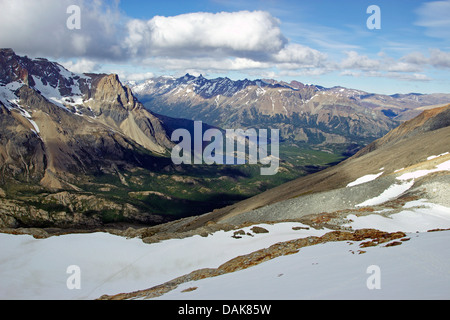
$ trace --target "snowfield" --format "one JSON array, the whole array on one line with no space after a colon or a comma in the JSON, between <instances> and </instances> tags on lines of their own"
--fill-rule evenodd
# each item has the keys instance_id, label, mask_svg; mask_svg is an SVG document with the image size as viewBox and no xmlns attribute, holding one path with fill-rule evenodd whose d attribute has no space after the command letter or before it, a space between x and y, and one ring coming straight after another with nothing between
<instances>
[{"instance_id":1,"label":"snowfield","mask_svg":"<svg viewBox=\"0 0 450 320\"><path fill-rule=\"evenodd\" d=\"M450 299L450 252L447 247L450 237L450 231L424 232L430 229L441 228L450 228L450 209L421 200L406 204L403 211L388 218L373 214L359 217L348 215L352 229L373 228L390 232L403 230L411 240L390 248L382 246L364 248L365 253L360 254L358 243L348 242L334 242L302 248L299 253L274 259L251 268L233 273L183 284L159 299L405 299ZM184 239L175 239L153 244L145 244L139 239L128 239L104 233L66 235L40 240L28 236L0 234L0 299L95 299L104 294L116 294L150 288L202 268L216 268L225 262L237 256L247 254L279 242L315 235L320 236L331 230L293 230L292 227L305 227L299 223L279 223L274 225L259 224L270 232L258 234L250 232L251 227L245 228L252 235L243 235L241 239L232 238L234 232L217 232L207 237L196 236ZM66 283L71 274L65 273L70 265L77 265L81 271L81 289L69 290ZM371 275L366 270L375 264L380 270L381 289L368 289L367 282ZM187 292L181 292L189 288L198 288Z\"/></svg>"},{"instance_id":2,"label":"snowfield","mask_svg":"<svg viewBox=\"0 0 450 320\"><path fill-rule=\"evenodd\" d=\"M450 208L440 205L426 202L425 200L418 200L406 203L401 212L385 217L377 214L373 214L365 216L348 215L347 218L353 221L345 226L348 226L355 230L369 228L374 228L385 231L390 232L402 231L411 233L418 232L427 232L428 230L439 229L450 229Z\"/></svg>"},{"instance_id":3,"label":"snowfield","mask_svg":"<svg viewBox=\"0 0 450 320\"><path fill-rule=\"evenodd\" d=\"M433 173L441 171L450 171L450 160L449 160L437 165L434 169L426 170L419 170L407 173L404 174L396 178L399 180L407 180L419 178L427 175Z\"/></svg>"},{"instance_id":4,"label":"snowfield","mask_svg":"<svg viewBox=\"0 0 450 320\"><path fill-rule=\"evenodd\" d=\"M153 244L145 244L139 239L129 239L105 233L67 235L40 240L27 235L16 235L0 234L0 299L95 299L104 294L114 294L144 289L155 286L201 268L215 268L239 255L247 254L280 242L313 235L321 236L330 230L293 230L292 227L306 227L299 223L282 223L274 225L261 225L270 233L245 235L240 239L232 238L234 232L217 232L207 237L196 236L180 240L175 239ZM65 272L70 265L75 265L81 268L81 290L68 290L66 283L70 275ZM251 233L250 227L242 229Z\"/></svg>"},{"instance_id":5,"label":"snowfield","mask_svg":"<svg viewBox=\"0 0 450 320\"><path fill-rule=\"evenodd\" d=\"M390 232L404 231L409 239L398 246L387 247L383 246L360 248L358 242L332 242L300 249L299 253L274 259L251 268L217 277L185 283L174 290L156 299L187 300L234 299L255 300L330 299L338 300L347 299L441 299L450 299L450 251L447 246L450 236L450 231L426 232L431 229L450 229L450 208L428 202L423 199L406 203L402 211L387 218L376 214L358 217L354 215L347 216L350 222L346 226L354 230L372 228ZM372 266L379 270L378 288L372 288Z\"/></svg>"}]
</instances>

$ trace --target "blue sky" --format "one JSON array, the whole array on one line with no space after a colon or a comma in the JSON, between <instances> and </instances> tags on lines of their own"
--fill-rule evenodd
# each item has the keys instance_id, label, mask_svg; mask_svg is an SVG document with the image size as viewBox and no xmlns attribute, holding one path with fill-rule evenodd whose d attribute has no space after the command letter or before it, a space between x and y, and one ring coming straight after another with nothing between
<instances>
[{"instance_id":1,"label":"blue sky","mask_svg":"<svg viewBox=\"0 0 450 320\"><path fill-rule=\"evenodd\" d=\"M417 0L318 0L314 1L290 0L203 0L199 1L79 0L0 0L0 47L13 47L18 52L33 57L42 56L57 60L75 72L95 72L118 73L122 80L142 80L152 76L165 75L201 74L210 78L225 76L234 79L270 78L287 81L295 80L329 87L342 86L385 94L416 92L425 93L450 92L450 0L421 1ZM65 9L73 3L81 8L81 29L69 31L65 25L69 16ZM369 30L365 22L372 15L365 12L370 5L377 5L381 12L381 30ZM11 19L20 15L21 19Z\"/></svg>"}]
</instances>

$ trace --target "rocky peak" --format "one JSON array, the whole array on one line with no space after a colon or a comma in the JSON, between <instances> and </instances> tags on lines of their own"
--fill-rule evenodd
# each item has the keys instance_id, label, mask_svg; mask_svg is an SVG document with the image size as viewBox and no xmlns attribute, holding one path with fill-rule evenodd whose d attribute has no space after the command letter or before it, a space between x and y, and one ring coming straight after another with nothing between
<instances>
[{"instance_id":1,"label":"rocky peak","mask_svg":"<svg viewBox=\"0 0 450 320\"><path fill-rule=\"evenodd\" d=\"M111 74L103 77L98 81L94 89L94 99L101 101L118 103L122 107L127 110L131 110L135 108L137 103L137 99L134 96L131 90L128 86L125 86L121 83L117 74Z\"/></svg>"},{"instance_id":2,"label":"rocky peak","mask_svg":"<svg viewBox=\"0 0 450 320\"><path fill-rule=\"evenodd\" d=\"M20 57L16 55L12 49L0 49L0 83L5 84L16 81L22 81L28 85L34 85L34 83L29 83L29 74L27 69L21 64Z\"/></svg>"}]
</instances>

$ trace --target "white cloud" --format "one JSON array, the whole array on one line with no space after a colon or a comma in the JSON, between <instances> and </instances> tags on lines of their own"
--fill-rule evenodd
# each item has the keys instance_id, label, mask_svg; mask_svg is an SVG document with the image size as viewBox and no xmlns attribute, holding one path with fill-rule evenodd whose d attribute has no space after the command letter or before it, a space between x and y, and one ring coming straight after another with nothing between
<instances>
[{"instance_id":1,"label":"white cloud","mask_svg":"<svg viewBox=\"0 0 450 320\"><path fill-rule=\"evenodd\" d=\"M364 55L360 55L358 52L354 51L348 51L347 53L346 51L347 57L341 62L340 66L342 69L346 69L369 70L379 70L381 66L381 64L380 60L371 59L368 57Z\"/></svg>"},{"instance_id":2,"label":"white cloud","mask_svg":"<svg viewBox=\"0 0 450 320\"><path fill-rule=\"evenodd\" d=\"M435 67L438 68L450 68L450 52L444 52L438 49L431 49L430 52L430 64Z\"/></svg>"},{"instance_id":3,"label":"white cloud","mask_svg":"<svg viewBox=\"0 0 450 320\"><path fill-rule=\"evenodd\" d=\"M420 52L413 52L401 58L400 60L407 63L411 65L415 65L419 67L423 67L430 66L434 67L438 69L446 68L450 68L450 52L446 52L436 48L429 49L429 58Z\"/></svg>"},{"instance_id":4,"label":"white cloud","mask_svg":"<svg viewBox=\"0 0 450 320\"><path fill-rule=\"evenodd\" d=\"M361 55L355 51L350 51L346 53L347 57L341 61L338 68L349 71L353 70L371 72L388 72L380 74L393 75L399 73L409 74L409 76L404 75L402 76L398 75L397 78L401 79L420 80L429 80L429 78L423 76L421 72L432 67L437 68L450 68L450 53L435 49L429 49L429 58L420 52L413 52L398 59L393 58L381 53L377 59L372 59L365 55ZM376 73L378 77L380 73Z\"/></svg>"},{"instance_id":5,"label":"white cloud","mask_svg":"<svg viewBox=\"0 0 450 320\"><path fill-rule=\"evenodd\" d=\"M204 74L209 73L259 69L263 69L270 68L272 65L268 62L263 62L245 58L232 58L210 57L180 58L169 58L158 57L154 58L145 59L141 62L146 66L153 67L163 66L164 70L181 71L181 73L185 73L189 70L195 70L196 73Z\"/></svg>"},{"instance_id":6,"label":"white cloud","mask_svg":"<svg viewBox=\"0 0 450 320\"><path fill-rule=\"evenodd\" d=\"M128 81L135 81L137 82L149 79L154 77L155 76L154 73L150 72L146 72L142 73L135 73L129 74L125 73L119 74L121 80Z\"/></svg>"},{"instance_id":7,"label":"white cloud","mask_svg":"<svg viewBox=\"0 0 450 320\"><path fill-rule=\"evenodd\" d=\"M78 59L80 60L72 61L61 61L60 64L70 71L80 74L85 73L94 73L98 71L100 67L100 65L96 62L91 60L85 59Z\"/></svg>"},{"instance_id":8,"label":"white cloud","mask_svg":"<svg viewBox=\"0 0 450 320\"><path fill-rule=\"evenodd\" d=\"M420 52L412 52L401 58L400 60L405 62L408 63L418 65L423 65L428 64L428 58L427 58Z\"/></svg>"},{"instance_id":9,"label":"white cloud","mask_svg":"<svg viewBox=\"0 0 450 320\"><path fill-rule=\"evenodd\" d=\"M171 57L208 55L225 56L230 55L242 58L256 57L278 52L284 47L287 42L279 27L280 21L263 11L241 11L233 12L208 13L204 12L192 13L169 17L156 16L148 21L134 19L128 22L127 27L128 34L124 42L128 51L134 55L143 56L167 56Z\"/></svg>"},{"instance_id":10,"label":"white cloud","mask_svg":"<svg viewBox=\"0 0 450 320\"><path fill-rule=\"evenodd\" d=\"M294 69L308 67L306 68L318 67L322 67L325 63L326 65L327 55L319 51L302 45L296 44L290 44L281 49L280 51L273 55L274 61L281 64L286 64L290 65L289 69L296 68Z\"/></svg>"},{"instance_id":11,"label":"white cloud","mask_svg":"<svg viewBox=\"0 0 450 320\"><path fill-rule=\"evenodd\" d=\"M418 82L431 81L432 79L425 74L417 73L405 73L395 72L373 71L358 71L356 72L354 71L345 70L340 73L340 75L345 76L349 76L358 78L365 77L393 79L404 81L411 81Z\"/></svg>"}]
</instances>

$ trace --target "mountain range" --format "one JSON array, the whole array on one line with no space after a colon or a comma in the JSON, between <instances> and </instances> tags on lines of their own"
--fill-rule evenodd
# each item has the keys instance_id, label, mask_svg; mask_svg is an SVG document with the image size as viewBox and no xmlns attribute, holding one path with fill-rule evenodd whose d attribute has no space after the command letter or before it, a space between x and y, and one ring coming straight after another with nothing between
<instances>
[{"instance_id":1,"label":"mountain range","mask_svg":"<svg viewBox=\"0 0 450 320\"><path fill-rule=\"evenodd\" d=\"M133 91L148 109L160 114L202 121L223 128L275 127L281 130L281 136L286 140L299 144L303 143L312 146L355 145L361 147L382 136L405 120L415 117L426 107L447 104L450 100L450 94L433 94L429 95L413 94L400 94L389 96L340 87L326 88L314 85L306 85L296 81L288 83L269 79L233 81L227 78L207 79L201 75L197 77L187 74L181 78L167 77L159 77L139 83L128 83Z\"/></svg>"},{"instance_id":2,"label":"mountain range","mask_svg":"<svg viewBox=\"0 0 450 320\"><path fill-rule=\"evenodd\" d=\"M1 49L0 54L0 191L0 227L95 228L109 224L159 224L188 216L195 216L228 206L295 179L321 170L340 162L400 124L402 118L409 117L427 106L445 101L446 95L410 95L384 96L367 94L356 90L341 88L327 88L295 82L287 83L271 80L235 81L225 78L210 80L189 75L179 78L161 77L138 84L123 84L116 74L74 74L59 64L43 58L32 59L18 55L11 49ZM169 154L174 145L170 135L177 129L184 128L193 133L194 120L203 121L203 130L210 128L279 128L281 133L279 173L272 177L261 177L257 166L247 164L239 166L215 165L174 165ZM386 108L376 103L387 99ZM406 107L411 99L417 102Z\"/></svg>"}]
</instances>

